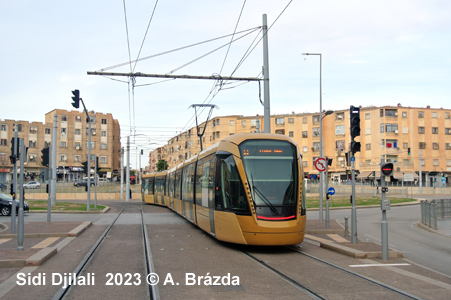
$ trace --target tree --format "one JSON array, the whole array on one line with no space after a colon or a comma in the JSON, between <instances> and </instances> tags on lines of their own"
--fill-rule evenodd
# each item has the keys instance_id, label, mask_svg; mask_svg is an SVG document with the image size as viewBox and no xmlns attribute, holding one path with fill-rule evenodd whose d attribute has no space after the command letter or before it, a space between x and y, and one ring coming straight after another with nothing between
<instances>
[{"instance_id":1,"label":"tree","mask_svg":"<svg viewBox=\"0 0 451 300\"><path fill-rule=\"evenodd\" d=\"M157 164L157 170L158 172L161 171L167 170L169 166L168 165L166 161L161 159L160 159Z\"/></svg>"}]
</instances>

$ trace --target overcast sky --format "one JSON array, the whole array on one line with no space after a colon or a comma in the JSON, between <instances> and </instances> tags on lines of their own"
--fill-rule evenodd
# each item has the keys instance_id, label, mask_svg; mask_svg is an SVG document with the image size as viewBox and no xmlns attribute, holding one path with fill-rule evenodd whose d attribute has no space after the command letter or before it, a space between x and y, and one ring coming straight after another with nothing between
<instances>
[{"instance_id":1,"label":"overcast sky","mask_svg":"<svg viewBox=\"0 0 451 300\"><path fill-rule=\"evenodd\" d=\"M249 30L262 25L262 14L267 14L269 30L269 64L271 114L319 112L319 56L302 56L305 52L322 54L323 109L348 109L350 105L375 106L400 104L415 107L451 108L451 1L417 0L318 0L314 1L234 0L225 1L203 0L160 0L155 7L155 1L125 1L128 38L123 1L101 0L58 1L4 0L0 2L1 58L0 87L1 110L0 118L44 122L44 115L55 108L71 110L71 91L78 88L89 110L111 113L120 123L123 137L131 132L145 135L137 138L137 144L147 151L165 143L178 132L194 125L192 104L207 103L218 105L212 116L264 114L259 99L259 87L257 82L225 84L212 100L210 93L217 81L176 79L160 83L162 79L136 78L135 88L129 91L128 77L108 77L87 75L87 71L138 72L150 74L213 75L244 77L261 76L263 53L261 41L234 73L245 52L261 38L260 30ZM143 58L223 36L227 37L193 47L129 64L129 59ZM236 27L238 41L190 64L194 60L230 42ZM205 112L199 121L206 118Z\"/></svg>"}]
</instances>

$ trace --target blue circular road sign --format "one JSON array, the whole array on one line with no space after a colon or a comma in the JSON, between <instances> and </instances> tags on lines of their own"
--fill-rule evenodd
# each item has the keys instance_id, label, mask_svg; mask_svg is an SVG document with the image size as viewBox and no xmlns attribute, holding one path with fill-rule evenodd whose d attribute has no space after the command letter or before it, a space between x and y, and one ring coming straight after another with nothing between
<instances>
[{"instance_id":1,"label":"blue circular road sign","mask_svg":"<svg viewBox=\"0 0 451 300\"><path fill-rule=\"evenodd\" d=\"M335 189L332 187L331 186L328 190L329 195L334 195L335 193Z\"/></svg>"}]
</instances>

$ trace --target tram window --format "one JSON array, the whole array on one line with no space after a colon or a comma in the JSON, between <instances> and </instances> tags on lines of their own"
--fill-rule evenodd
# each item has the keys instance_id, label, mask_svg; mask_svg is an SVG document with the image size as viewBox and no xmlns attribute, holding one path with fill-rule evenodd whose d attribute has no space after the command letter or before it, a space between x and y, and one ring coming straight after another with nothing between
<instances>
[{"instance_id":1,"label":"tram window","mask_svg":"<svg viewBox=\"0 0 451 300\"><path fill-rule=\"evenodd\" d=\"M193 190L194 184L194 164L191 164L184 168L183 173L182 192L182 196L183 200L186 200L192 202L194 199L194 188Z\"/></svg>"},{"instance_id":2,"label":"tram window","mask_svg":"<svg viewBox=\"0 0 451 300\"><path fill-rule=\"evenodd\" d=\"M145 194L149 193L147 192L149 181L149 179L145 179L143 182L142 186L142 190L144 193Z\"/></svg>"},{"instance_id":3,"label":"tram window","mask_svg":"<svg viewBox=\"0 0 451 300\"><path fill-rule=\"evenodd\" d=\"M175 197L176 199L180 199L181 193L181 170L177 170L176 172L175 179Z\"/></svg>"},{"instance_id":4,"label":"tram window","mask_svg":"<svg viewBox=\"0 0 451 300\"><path fill-rule=\"evenodd\" d=\"M250 214L250 212L243 185L234 159L232 155L225 158L218 158L217 174L218 176L218 198L217 207L227 211L234 211L235 213Z\"/></svg>"},{"instance_id":5,"label":"tram window","mask_svg":"<svg viewBox=\"0 0 451 300\"><path fill-rule=\"evenodd\" d=\"M149 182L147 186L148 192L149 195L153 195L154 193L154 180L155 178L153 177L151 178L149 178Z\"/></svg>"},{"instance_id":6,"label":"tram window","mask_svg":"<svg viewBox=\"0 0 451 300\"><path fill-rule=\"evenodd\" d=\"M200 205L204 207L209 207L213 208L214 197L215 193L214 188L214 182L213 182L215 170L215 158L205 159L198 162L197 166L196 177L196 204Z\"/></svg>"}]
</instances>

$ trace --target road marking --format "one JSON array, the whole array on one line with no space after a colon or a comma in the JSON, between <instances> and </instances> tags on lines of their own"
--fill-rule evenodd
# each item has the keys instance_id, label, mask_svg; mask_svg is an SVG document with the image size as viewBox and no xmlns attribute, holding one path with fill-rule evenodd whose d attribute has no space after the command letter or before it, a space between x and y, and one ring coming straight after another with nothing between
<instances>
[{"instance_id":1,"label":"road marking","mask_svg":"<svg viewBox=\"0 0 451 300\"><path fill-rule=\"evenodd\" d=\"M375 263L377 264L371 264L353 265L348 265L351 267L385 267L402 266L407 266L411 265L407 263L402 263L384 264L379 264Z\"/></svg>"},{"instance_id":2,"label":"road marking","mask_svg":"<svg viewBox=\"0 0 451 300\"><path fill-rule=\"evenodd\" d=\"M32 247L36 249L37 248L42 249L40 248L45 248L60 238L58 237L49 237L37 244Z\"/></svg>"},{"instance_id":3,"label":"road marking","mask_svg":"<svg viewBox=\"0 0 451 300\"><path fill-rule=\"evenodd\" d=\"M5 239L0 239L0 244L7 242L8 241L12 239L10 238L3 238Z\"/></svg>"}]
</instances>

